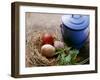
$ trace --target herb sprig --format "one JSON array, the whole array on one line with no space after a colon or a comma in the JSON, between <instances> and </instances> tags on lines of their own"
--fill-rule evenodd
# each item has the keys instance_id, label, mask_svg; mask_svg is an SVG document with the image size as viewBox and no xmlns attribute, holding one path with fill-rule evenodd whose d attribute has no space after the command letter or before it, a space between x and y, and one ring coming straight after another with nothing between
<instances>
[{"instance_id":1,"label":"herb sprig","mask_svg":"<svg viewBox=\"0 0 100 80\"><path fill-rule=\"evenodd\" d=\"M79 50L75 49L71 49L71 47L67 47L63 48L60 48L56 50L56 54L59 56L57 57L59 65L73 64L76 64L76 58L79 53Z\"/></svg>"}]
</instances>

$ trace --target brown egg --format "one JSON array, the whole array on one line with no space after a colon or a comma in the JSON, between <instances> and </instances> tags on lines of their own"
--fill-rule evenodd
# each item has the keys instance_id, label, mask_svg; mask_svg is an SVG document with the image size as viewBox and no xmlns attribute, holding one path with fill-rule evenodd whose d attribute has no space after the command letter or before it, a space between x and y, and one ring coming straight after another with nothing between
<instances>
[{"instance_id":1,"label":"brown egg","mask_svg":"<svg viewBox=\"0 0 100 80\"><path fill-rule=\"evenodd\" d=\"M49 44L46 44L41 47L41 52L43 56L48 57L53 57L55 54L55 47L53 47L53 46Z\"/></svg>"}]
</instances>

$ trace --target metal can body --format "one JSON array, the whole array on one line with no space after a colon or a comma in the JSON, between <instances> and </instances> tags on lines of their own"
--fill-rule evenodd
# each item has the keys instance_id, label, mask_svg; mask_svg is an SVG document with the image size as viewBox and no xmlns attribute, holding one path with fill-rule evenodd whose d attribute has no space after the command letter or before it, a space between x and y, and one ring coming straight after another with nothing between
<instances>
[{"instance_id":1,"label":"metal can body","mask_svg":"<svg viewBox=\"0 0 100 80\"><path fill-rule=\"evenodd\" d=\"M66 43L70 43L73 47L78 48L78 49L82 47L87 39L89 35L89 16L85 16L85 17L81 15L64 15L62 18L61 30L63 37L63 38ZM70 16L70 18L66 18L69 17ZM76 19L76 24L75 22Z\"/></svg>"}]
</instances>

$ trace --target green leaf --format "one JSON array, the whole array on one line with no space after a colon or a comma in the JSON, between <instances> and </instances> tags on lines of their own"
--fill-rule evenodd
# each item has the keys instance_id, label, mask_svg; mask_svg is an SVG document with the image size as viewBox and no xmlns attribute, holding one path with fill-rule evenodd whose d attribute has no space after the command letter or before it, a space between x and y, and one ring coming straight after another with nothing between
<instances>
[{"instance_id":1,"label":"green leaf","mask_svg":"<svg viewBox=\"0 0 100 80\"><path fill-rule=\"evenodd\" d=\"M66 55L63 53L62 52L60 61L62 65L64 64L64 60Z\"/></svg>"},{"instance_id":2,"label":"green leaf","mask_svg":"<svg viewBox=\"0 0 100 80\"><path fill-rule=\"evenodd\" d=\"M76 62L76 60L75 60L77 56L78 53L79 55L79 50L74 49L72 50L71 51L71 47L66 47L62 48L56 49L56 55L58 55L58 57L57 57L59 65L73 64L77 63Z\"/></svg>"},{"instance_id":3,"label":"green leaf","mask_svg":"<svg viewBox=\"0 0 100 80\"><path fill-rule=\"evenodd\" d=\"M71 55L71 64L75 64L76 62L76 60L75 60L78 54L79 54L79 50L74 49L72 50L71 50L69 54Z\"/></svg>"},{"instance_id":4,"label":"green leaf","mask_svg":"<svg viewBox=\"0 0 100 80\"><path fill-rule=\"evenodd\" d=\"M71 61L71 55L69 55L65 57L65 62L68 63Z\"/></svg>"},{"instance_id":5,"label":"green leaf","mask_svg":"<svg viewBox=\"0 0 100 80\"><path fill-rule=\"evenodd\" d=\"M72 59L76 59L77 55L79 54L79 50L73 49L75 50L72 50L68 53L71 55Z\"/></svg>"}]
</instances>

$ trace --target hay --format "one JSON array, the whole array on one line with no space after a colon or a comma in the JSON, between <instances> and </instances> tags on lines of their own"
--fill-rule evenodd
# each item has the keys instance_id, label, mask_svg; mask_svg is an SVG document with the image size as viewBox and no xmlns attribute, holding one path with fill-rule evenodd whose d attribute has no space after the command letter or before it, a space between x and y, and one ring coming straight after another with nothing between
<instances>
[{"instance_id":1,"label":"hay","mask_svg":"<svg viewBox=\"0 0 100 80\"><path fill-rule=\"evenodd\" d=\"M26 67L40 66L48 66L57 65L57 60L54 56L54 58L47 59L49 58L47 58L41 54L41 48L42 44L41 37L39 37L43 34L41 33L36 33L39 34L35 36L31 36L30 40L27 41L26 46ZM34 39L33 40L33 38L34 38Z\"/></svg>"}]
</instances>

